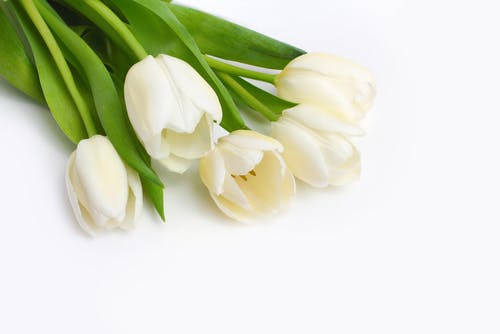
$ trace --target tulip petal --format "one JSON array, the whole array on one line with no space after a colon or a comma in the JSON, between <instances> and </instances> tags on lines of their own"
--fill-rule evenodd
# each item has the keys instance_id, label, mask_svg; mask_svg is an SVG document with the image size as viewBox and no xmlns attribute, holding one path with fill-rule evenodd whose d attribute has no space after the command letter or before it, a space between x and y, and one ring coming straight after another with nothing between
<instances>
[{"instance_id":1,"label":"tulip petal","mask_svg":"<svg viewBox=\"0 0 500 334\"><path fill-rule=\"evenodd\" d=\"M182 174L188 170L192 165L193 164L193 160L189 159L185 159L172 154L170 154L167 158L159 160L158 161L170 171L175 173Z\"/></svg>"},{"instance_id":2,"label":"tulip petal","mask_svg":"<svg viewBox=\"0 0 500 334\"><path fill-rule=\"evenodd\" d=\"M211 87L191 65L180 59L166 55L159 55L156 60L168 70L171 79L175 84L177 92L182 95L185 100L191 102L195 108L192 113L186 112L183 113L187 132L192 132L199 121L203 113L206 113L219 123L222 118L222 109L215 91Z\"/></svg>"},{"instance_id":3,"label":"tulip petal","mask_svg":"<svg viewBox=\"0 0 500 334\"><path fill-rule=\"evenodd\" d=\"M326 77L320 74L298 70L290 70L286 76L284 75L277 80L277 92L280 97L293 102L301 104L310 104L317 105L329 111L345 121L350 122L357 122L365 116L365 111L357 107L355 99L359 99L358 95L349 90L352 85L347 85L343 82Z\"/></svg>"},{"instance_id":4,"label":"tulip petal","mask_svg":"<svg viewBox=\"0 0 500 334\"><path fill-rule=\"evenodd\" d=\"M200 160L199 167L200 178L210 192L218 196L223 192L224 181L227 172L224 164L224 160L218 149L214 149L205 157Z\"/></svg>"},{"instance_id":5,"label":"tulip petal","mask_svg":"<svg viewBox=\"0 0 500 334\"><path fill-rule=\"evenodd\" d=\"M78 176L83 191L88 202L88 207L93 208L100 215L107 217L114 218L122 217L124 214L128 197L127 172L126 174L125 166L112 145L106 137L100 136L95 136L87 140L80 142L76 151L75 164L75 170Z\"/></svg>"},{"instance_id":6,"label":"tulip petal","mask_svg":"<svg viewBox=\"0 0 500 334\"><path fill-rule=\"evenodd\" d=\"M342 121L324 109L314 105L301 104L295 107L285 110L284 115L291 118L295 121L308 127L315 130L329 132L337 132L354 136L361 136L366 133L359 127L351 123Z\"/></svg>"},{"instance_id":7,"label":"tulip petal","mask_svg":"<svg viewBox=\"0 0 500 334\"><path fill-rule=\"evenodd\" d=\"M226 174L224 182L223 193L220 195L227 200L245 209L251 209L251 205L246 195L239 186L237 182L237 178Z\"/></svg>"},{"instance_id":8,"label":"tulip petal","mask_svg":"<svg viewBox=\"0 0 500 334\"><path fill-rule=\"evenodd\" d=\"M229 174L237 176L240 175L246 175L256 167L261 161L264 155L263 151L259 150L249 149L244 149L226 142L219 145L219 149L222 154L224 158L225 166Z\"/></svg>"},{"instance_id":9,"label":"tulip petal","mask_svg":"<svg viewBox=\"0 0 500 334\"><path fill-rule=\"evenodd\" d=\"M322 147L323 154L326 162L329 167L329 173L330 177L329 184L335 186L342 186L353 182L359 179L361 170L360 154L354 145L344 136L336 134L332 134L327 137L327 141Z\"/></svg>"},{"instance_id":10,"label":"tulip petal","mask_svg":"<svg viewBox=\"0 0 500 334\"><path fill-rule=\"evenodd\" d=\"M313 133L307 129L284 119L272 124L272 136L280 141L283 145L285 149L282 155L295 177L315 187L324 187L328 186L328 178L329 180L328 168L323 157L323 153L319 144Z\"/></svg>"},{"instance_id":11,"label":"tulip petal","mask_svg":"<svg viewBox=\"0 0 500 334\"><path fill-rule=\"evenodd\" d=\"M230 143L236 147L240 147L244 149L258 150L267 151L283 151L283 146L279 142L272 138L256 132L248 130L238 130L233 132L232 132L230 136L227 136L220 139L219 142L224 143Z\"/></svg>"},{"instance_id":12,"label":"tulip petal","mask_svg":"<svg viewBox=\"0 0 500 334\"><path fill-rule=\"evenodd\" d=\"M67 164L65 178L68 196L73 212L78 222L82 229L91 235L95 235L97 228L92 222L92 220L85 208L80 206L79 200L74 186L75 182L73 173L74 169L74 165L76 153L74 151L70 157Z\"/></svg>"},{"instance_id":13,"label":"tulip petal","mask_svg":"<svg viewBox=\"0 0 500 334\"><path fill-rule=\"evenodd\" d=\"M165 131L164 140L169 143L171 149L171 153L185 159L198 159L212 149L213 145L213 121L210 115L206 115L198 124L195 130L191 133L179 133L172 131Z\"/></svg>"},{"instance_id":14,"label":"tulip petal","mask_svg":"<svg viewBox=\"0 0 500 334\"><path fill-rule=\"evenodd\" d=\"M319 73L325 76L333 77L337 77L341 79L366 82L374 82L374 79L371 73L364 67L350 60L327 53L308 53L310 54L303 55L295 59L287 65L287 69L293 69L304 70Z\"/></svg>"},{"instance_id":15,"label":"tulip petal","mask_svg":"<svg viewBox=\"0 0 500 334\"><path fill-rule=\"evenodd\" d=\"M139 175L135 171L126 166L128 179L129 189L129 197L127 203L126 214L124 219L119 227L125 230L129 230L135 227L135 225L139 218L142 212L143 202L143 193L140 179Z\"/></svg>"}]
</instances>

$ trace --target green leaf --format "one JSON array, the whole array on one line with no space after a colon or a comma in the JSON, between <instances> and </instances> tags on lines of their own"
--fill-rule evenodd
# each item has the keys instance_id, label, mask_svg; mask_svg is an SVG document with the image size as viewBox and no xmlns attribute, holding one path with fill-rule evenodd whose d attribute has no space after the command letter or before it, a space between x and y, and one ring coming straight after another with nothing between
<instances>
[{"instance_id":1,"label":"green leaf","mask_svg":"<svg viewBox=\"0 0 500 334\"><path fill-rule=\"evenodd\" d=\"M198 10L175 4L169 4L167 5L180 21L190 32L203 53L225 59L267 68L276 69L282 69L292 60L301 55L305 54L305 51L266 36L244 27Z\"/></svg>"},{"instance_id":2,"label":"green leaf","mask_svg":"<svg viewBox=\"0 0 500 334\"><path fill-rule=\"evenodd\" d=\"M260 113L270 121L277 121L283 112L285 110L296 106L296 104L284 100L268 92L253 85L240 77L221 72L216 73L229 88L232 92L236 96L238 100L244 103L254 110Z\"/></svg>"},{"instance_id":3,"label":"green leaf","mask_svg":"<svg viewBox=\"0 0 500 334\"><path fill-rule=\"evenodd\" d=\"M16 16L27 38L33 54L42 90L46 101L53 116L60 128L71 141L76 144L81 140L87 138L87 133L85 127L75 104L69 92L54 60L38 32L24 12L15 6Z\"/></svg>"},{"instance_id":4,"label":"green leaf","mask_svg":"<svg viewBox=\"0 0 500 334\"><path fill-rule=\"evenodd\" d=\"M230 94L209 66L204 58L195 41L187 30L165 4L160 1L154 0L109 0L118 7L129 22L131 30L150 55L168 54L184 60L191 64L212 87L217 94L221 103L224 115L222 125L230 131L246 128L243 120Z\"/></svg>"},{"instance_id":5,"label":"green leaf","mask_svg":"<svg viewBox=\"0 0 500 334\"><path fill-rule=\"evenodd\" d=\"M13 86L29 96L42 103L44 100L36 68L29 58L28 54L15 29L12 25L4 11L0 7L0 76L4 78Z\"/></svg>"},{"instance_id":6,"label":"green leaf","mask_svg":"<svg viewBox=\"0 0 500 334\"><path fill-rule=\"evenodd\" d=\"M266 91L237 76L231 76L240 86L257 99L263 104L277 115L281 115L284 110L295 107L297 104L282 99L277 96Z\"/></svg>"},{"instance_id":7,"label":"green leaf","mask_svg":"<svg viewBox=\"0 0 500 334\"><path fill-rule=\"evenodd\" d=\"M36 3L38 9L50 27L67 49L71 51L74 57L79 63L84 72L90 86L99 118L106 134L124 161L133 168L138 171L140 175L148 179L159 186L163 186L159 178L143 159L137 148L138 140L132 130L113 81L104 64L89 46L71 29L64 23L44 0L37 0Z\"/></svg>"}]
</instances>

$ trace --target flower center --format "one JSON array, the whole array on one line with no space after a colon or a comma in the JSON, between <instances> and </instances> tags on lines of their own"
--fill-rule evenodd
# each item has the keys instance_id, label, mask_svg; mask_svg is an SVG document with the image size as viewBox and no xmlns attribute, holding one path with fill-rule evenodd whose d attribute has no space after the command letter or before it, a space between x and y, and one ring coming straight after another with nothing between
<instances>
[{"instance_id":1,"label":"flower center","mask_svg":"<svg viewBox=\"0 0 500 334\"><path fill-rule=\"evenodd\" d=\"M249 177L252 176L256 177L257 176L257 172L256 174L255 170L251 170L248 174L244 175L231 175L231 177L235 178L239 177L245 181L246 182L247 182Z\"/></svg>"}]
</instances>

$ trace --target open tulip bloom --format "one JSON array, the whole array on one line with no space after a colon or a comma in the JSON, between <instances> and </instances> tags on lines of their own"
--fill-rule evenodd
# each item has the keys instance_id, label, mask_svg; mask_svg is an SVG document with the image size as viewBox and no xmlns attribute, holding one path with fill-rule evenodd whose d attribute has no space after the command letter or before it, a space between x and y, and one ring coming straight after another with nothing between
<instances>
[{"instance_id":1,"label":"open tulip bloom","mask_svg":"<svg viewBox=\"0 0 500 334\"><path fill-rule=\"evenodd\" d=\"M217 207L229 217L238 221L253 221L280 211L295 195L295 178L315 187L343 186L359 179L362 159L351 138L364 134L359 124L374 104L375 82L369 71L351 61L329 54L307 53L300 49L204 12L162 0L0 0L0 76L31 98L47 106L60 129L77 148L69 157L66 178L69 201L79 224L90 234L117 229L129 230L139 222L144 196L152 202L160 217L165 221L164 184L151 165L154 160L179 175L198 161L200 178ZM257 112L272 124L267 136L249 129L241 112ZM260 88L255 80L275 85L276 95ZM214 130L220 126L227 131L227 135L217 139ZM247 64L263 70L250 70Z\"/></svg>"}]
</instances>

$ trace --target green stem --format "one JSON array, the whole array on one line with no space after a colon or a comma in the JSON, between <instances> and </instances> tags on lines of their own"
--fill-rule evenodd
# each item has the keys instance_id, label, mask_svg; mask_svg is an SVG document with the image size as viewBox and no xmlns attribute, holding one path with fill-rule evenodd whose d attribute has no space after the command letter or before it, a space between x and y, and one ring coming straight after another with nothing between
<instances>
[{"instance_id":1,"label":"green stem","mask_svg":"<svg viewBox=\"0 0 500 334\"><path fill-rule=\"evenodd\" d=\"M217 71L239 76L247 78L265 82L275 84L275 80L277 75L273 74L264 73L246 69L229 64L217 60L211 57L205 55L205 59L210 66L212 68Z\"/></svg>"},{"instance_id":2,"label":"green stem","mask_svg":"<svg viewBox=\"0 0 500 334\"><path fill-rule=\"evenodd\" d=\"M138 59L139 61L147 57L149 55L144 48L139 42L123 21L108 7L104 3L99 0L84 0L84 2L105 20L118 34L123 40Z\"/></svg>"},{"instance_id":3,"label":"green stem","mask_svg":"<svg viewBox=\"0 0 500 334\"><path fill-rule=\"evenodd\" d=\"M91 137L97 133L97 131L89 108L84 99L79 92L72 73L61 50L50 29L39 12L33 0L20 0L20 2L40 34L51 54L71 96L77 108L84 123L88 136Z\"/></svg>"},{"instance_id":4,"label":"green stem","mask_svg":"<svg viewBox=\"0 0 500 334\"><path fill-rule=\"evenodd\" d=\"M270 109L258 99L254 96L241 85L230 75L226 73L217 72L217 74L223 82L247 104L251 108L259 112L270 121L274 121L278 120L279 116L277 115Z\"/></svg>"}]
</instances>

